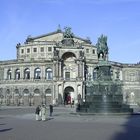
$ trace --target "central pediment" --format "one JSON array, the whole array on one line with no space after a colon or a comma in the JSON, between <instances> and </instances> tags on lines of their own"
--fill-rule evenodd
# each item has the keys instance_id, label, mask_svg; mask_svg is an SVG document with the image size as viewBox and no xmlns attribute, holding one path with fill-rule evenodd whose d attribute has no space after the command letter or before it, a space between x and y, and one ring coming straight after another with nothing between
<instances>
[{"instance_id":1,"label":"central pediment","mask_svg":"<svg viewBox=\"0 0 140 140\"><path fill-rule=\"evenodd\" d=\"M26 40L30 39L28 40L37 41L54 41L59 42L63 40L64 38L63 34L65 33L60 30L58 30L47 34L39 35L41 36L31 37ZM74 34L73 38L74 42L82 43L91 44L91 43L88 39L84 39L76 36Z\"/></svg>"}]
</instances>

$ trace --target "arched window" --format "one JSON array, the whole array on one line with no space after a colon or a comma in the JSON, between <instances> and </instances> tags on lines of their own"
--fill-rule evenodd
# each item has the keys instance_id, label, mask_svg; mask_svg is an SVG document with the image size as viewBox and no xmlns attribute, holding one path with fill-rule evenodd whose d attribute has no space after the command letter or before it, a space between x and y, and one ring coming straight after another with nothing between
<instances>
[{"instance_id":1,"label":"arched window","mask_svg":"<svg viewBox=\"0 0 140 140\"><path fill-rule=\"evenodd\" d=\"M41 72L40 68L36 68L34 71L34 79L40 79L41 77Z\"/></svg>"},{"instance_id":2,"label":"arched window","mask_svg":"<svg viewBox=\"0 0 140 140\"><path fill-rule=\"evenodd\" d=\"M19 90L17 88L16 90L15 88L14 93L18 95L19 94Z\"/></svg>"},{"instance_id":3,"label":"arched window","mask_svg":"<svg viewBox=\"0 0 140 140\"><path fill-rule=\"evenodd\" d=\"M51 88L50 90L49 88L45 90L45 94L51 94Z\"/></svg>"},{"instance_id":4,"label":"arched window","mask_svg":"<svg viewBox=\"0 0 140 140\"><path fill-rule=\"evenodd\" d=\"M40 90L39 89L35 89L34 92L34 94L40 94Z\"/></svg>"},{"instance_id":5,"label":"arched window","mask_svg":"<svg viewBox=\"0 0 140 140\"><path fill-rule=\"evenodd\" d=\"M15 74L15 79L18 80L20 79L20 70L18 69L16 69Z\"/></svg>"},{"instance_id":6,"label":"arched window","mask_svg":"<svg viewBox=\"0 0 140 140\"><path fill-rule=\"evenodd\" d=\"M27 67L24 71L24 79L30 79L30 69L28 68Z\"/></svg>"},{"instance_id":7,"label":"arched window","mask_svg":"<svg viewBox=\"0 0 140 140\"><path fill-rule=\"evenodd\" d=\"M7 72L7 79L10 80L11 80L12 76L12 72L10 68Z\"/></svg>"},{"instance_id":8,"label":"arched window","mask_svg":"<svg viewBox=\"0 0 140 140\"><path fill-rule=\"evenodd\" d=\"M48 80L52 80L52 69L51 68L47 68L46 71L46 79Z\"/></svg>"},{"instance_id":9,"label":"arched window","mask_svg":"<svg viewBox=\"0 0 140 140\"><path fill-rule=\"evenodd\" d=\"M66 80L70 80L70 72L66 71L65 74L65 78Z\"/></svg>"},{"instance_id":10,"label":"arched window","mask_svg":"<svg viewBox=\"0 0 140 140\"><path fill-rule=\"evenodd\" d=\"M10 93L10 89L6 89L6 95L8 95L9 97Z\"/></svg>"},{"instance_id":11,"label":"arched window","mask_svg":"<svg viewBox=\"0 0 140 140\"><path fill-rule=\"evenodd\" d=\"M14 92L14 96L17 97L16 100L17 102L15 103L18 103L17 98L21 98L22 96L19 91L19 89L15 89Z\"/></svg>"},{"instance_id":12,"label":"arched window","mask_svg":"<svg viewBox=\"0 0 140 140\"><path fill-rule=\"evenodd\" d=\"M23 91L23 95L29 95L29 90L28 89L24 89Z\"/></svg>"}]
</instances>

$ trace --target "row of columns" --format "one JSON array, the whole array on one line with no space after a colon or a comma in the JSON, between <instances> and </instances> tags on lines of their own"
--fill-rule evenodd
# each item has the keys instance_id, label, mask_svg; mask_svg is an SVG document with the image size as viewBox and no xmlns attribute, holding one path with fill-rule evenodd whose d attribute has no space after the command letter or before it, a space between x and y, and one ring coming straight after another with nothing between
<instances>
[{"instance_id":1,"label":"row of columns","mask_svg":"<svg viewBox=\"0 0 140 140\"><path fill-rule=\"evenodd\" d=\"M30 106L42 104L48 104L48 105L53 102L49 101L51 102L47 102L47 98L51 98L51 96L49 97L33 96L27 95L29 96L18 96L10 97L6 96L8 97L2 97L4 98L0 97L0 105L8 105L9 106L14 105L18 106L25 105Z\"/></svg>"}]
</instances>

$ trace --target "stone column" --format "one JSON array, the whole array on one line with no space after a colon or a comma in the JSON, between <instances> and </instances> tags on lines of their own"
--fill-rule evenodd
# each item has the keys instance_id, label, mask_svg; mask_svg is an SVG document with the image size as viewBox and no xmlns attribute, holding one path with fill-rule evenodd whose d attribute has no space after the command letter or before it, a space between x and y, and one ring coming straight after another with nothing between
<instances>
[{"instance_id":1,"label":"stone column","mask_svg":"<svg viewBox=\"0 0 140 140\"><path fill-rule=\"evenodd\" d=\"M55 81L56 78L56 61L54 61L53 64L53 75Z\"/></svg>"},{"instance_id":2,"label":"stone column","mask_svg":"<svg viewBox=\"0 0 140 140\"><path fill-rule=\"evenodd\" d=\"M56 77L58 80L59 74L59 62L57 60L56 65Z\"/></svg>"},{"instance_id":3,"label":"stone column","mask_svg":"<svg viewBox=\"0 0 140 140\"><path fill-rule=\"evenodd\" d=\"M76 86L75 90L76 88L75 94L75 98L74 96L75 100L75 104L79 103L78 102L78 85L76 85Z\"/></svg>"},{"instance_id":4,"label":"stone column","mask_svg":"<svg viewBox=\"0 0 140 140\"><path fill-rule=\"evenodd\" d=\"M40 74L42 80L43 79L45 78L45 71L44 66L42 66L40 67L41 71L41 76Z\"/></svg>"},{"instance_id":5,"label":"stone column","mask_svg":"<svg viewBox=\"0 0 140 140\"><path fill-rule=\"evenodd\" d=\"M14 74L15 76L15 69L13 68L11 68L12 73L11 74L11 79L14 80L15 79Z\"/></svg>"},{"instance_id":6,"label":"stone column","mask_svg":"<svg viewBox=\"0 0 140 140\"><path fill-rule=\"evenodd\" d=\"M82 77L84 77L84 62L82 62Z\"/></svg>"},{"instance_id":7,"label":"stone column","mask_svg":"<svg viewBox=\"0 0 140 140\"><path fill-rule=\"evenodd\" d=\"M11 88L11 95L10 104L13 105L14 105L14 88Z\"/></svg>"},{"instance_id":8,"label":"stone column","mask_svg":"<svg viewBox=\"0 0 140 140\"><path fill-rule=\"evenodd\" d=\"M62 76L61 73L61 60L59 63L59 78L60 80Z\"/></svg>"},{"instance_id":9,"label":"stone column","mask_svg":"<svg viewBox=\"0 0 140 140\"><path fill-rule=\"evenodd\" d=\"M82 94L83 100L85 103L85 84L82 84Z\"/></svg>"},{"instance_id":10,"label":"stone column","mask_svg":"<svg viewBox=\"0 0 140 140\"><path fill-rule=\"evenodd\" d=\"M78 79L80 76L80 66L79 62L77 62L78 68Z\"/></svg>"},{"instance_id":11,"label":"stone column","mask_svg":"<svg viewBox=\"0 0 140 140\"><path fill-rule=\"evenodd\" d=\"M30 71L30 79L34 79L34 71L35 67L34 66L30 66L32 67L29 67Z\"/></svg>"},{"instance_id":12,"label":"stone column","mask_svg":"<svg viewBox=\"0 0 140 140\"><path fill-rule=\"evenodd\" d=\"M4 80L7 79L7 73L8 69L6 69L8 68L4 69Z\"/></svg>"},{"instance_id":13,"label":"stone column","mask_svg":"<svg viewBox=\"0 0 140 140\"><path fill-rule=\"evenodd\" d=\"M84 73L83 62L81 61L77 61L78 69L78 78L82 79L81 78L83 79L83 74L84 76L83 71Z\"/></svg>"},{"instance_id":14,"label":"stone column","mask_svg":"<svg viewBox=\"0 0 140 140\"><path fill-rule=\"evenodd\" d=\"M83 62L82 61L78 62L80 63L79 66L79 74L80 78L83 77Z\"/></svg>"},{"instance_id":15,"label":"stone column","mask_svg":"<svg viewBox=\"0 0 140 140\"><path fill-rule=\"evenodd\" d=\"M20 79L23 79L24 77L24 67L22 67L24 66L20 67Z\"/></svg>"},{"instance_id":16,"label":"stone column","mask_svg":"<svg viewBox=\"0 0 140 140\"><path fill-rule=\"evenodd\" d=\"M56 92L55 94L56 90L55 88L56 86L54 82L53 89L52 97L53 99L53 104L56 104L55 96Z\"/></svg>"},{"instance_id":17,"label":"stone column","mask_svg":"<svg viewBox=\"0 0 140 140\"><path fill-rule=\"evenodd\" d=\"M58 61L54 61L54 69L53 67L54 71L54 74L55 80L58 78L59 74L59 65Z\"/></svg>"}]
</instances>

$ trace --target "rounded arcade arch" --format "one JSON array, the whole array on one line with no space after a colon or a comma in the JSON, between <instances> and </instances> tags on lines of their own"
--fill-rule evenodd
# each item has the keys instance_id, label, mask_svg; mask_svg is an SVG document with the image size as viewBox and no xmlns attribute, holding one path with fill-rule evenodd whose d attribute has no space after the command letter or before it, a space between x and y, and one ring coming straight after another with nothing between
<instances>
[{"instance_id":1,"label":"rounded arcade arch","mask_svg":"<svg viewBox=\"0 0 140 140\"><path fill-rule=\"evenodd\" d=\"M6 104L9 105L10 105L10 101L12 97L10 89L6 89Z\"/></svg>"},{"instance_id":2,"label":"rounded arcade arch","mask_svg":"<svg viewBox=\"0 0 140 140\"><path fill-rule=\"evenodd\" d=\"M35 106L36 106L42 103L41 97L41 93L40 89L36 88L34 90L33 97L33 101L32 101Z\"/></svg>"},{"instance_id":3,"label":"rounded arcade arch","mask_svg":"<svg viewBox=\"0 0 140 140\"><path fill-rule=\"evenodd\" d=\"M63 96L64 100L64 104L67 105L67 104L71 104L74 92L74 88L70 86L69 86L65 88L64 91Z\"/></svg>"},{"instance_id":4,"label":"rounded arcade arch","mask_svg":"<svg viewBox=\"0 0 140 140\"><path fill-rule=\"evenodd\" d=\"M76 61L76 55L74 53L70 52L67 52L63 54L62 57L62 61L63 59L61 66L62 66L61 69L62 70L61 73L62 77L66 80L75 79L77 74L78 74L76 69L78 69L78 64L77 66L75 59Z\"/></svg>"},{"instance_id":5,"label":"rounded arcade arch","mask_svg":"<svg viewBox=\"0 0 140 140\"><path fill-rule=\"evenodd\" d=\"M69 58L76 58L76 55L74 53L70 52L67 52L62 55L62 59L65 61Z\"/></svg>"},{"instance_id":6,"label":"rounded arcade arch","mask_svg":"<svg viewBox=\"0 0 140 140\"><path fill-rule=\"evenodd\" d=\"M28 105L26 106L30 105L29 98L30 93L29 95L29 89L24 89L23 92L23 96L24 100L23 98L24 102L24 105Z\"/></svg>"},{"instance_id":7,"label":"rounded arcade arch","mask_svg":"<svg viewBox=\"0 0 140 140\"><path fill-rule=\"evenodd\" d=\"M45 91L45 98L46 96L45 101L47 105L48 105L52 103L52 90L49 88L48 87Z\"/></svg>"}]
</instances>

